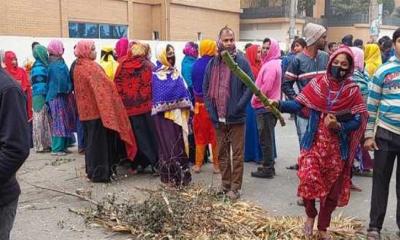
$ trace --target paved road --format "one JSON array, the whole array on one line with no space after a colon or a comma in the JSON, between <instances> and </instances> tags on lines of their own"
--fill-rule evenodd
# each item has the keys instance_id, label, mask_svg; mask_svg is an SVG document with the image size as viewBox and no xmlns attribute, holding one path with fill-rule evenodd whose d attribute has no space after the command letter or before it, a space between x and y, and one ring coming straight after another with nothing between
<instances>
[{"instance_id":1,"label":"paved road","mask_svg":"<svg viewBox=\"0 0 400 240\"><path fill-rule=\"evenodd\" d=\"M58 163L55 158L49 154L37 154L33 153L19 172L18 177L21 183L23 193L20 198L18 213L12 237L13 240L44 240L49 239L53 240L86 239L128 239L123 235L110 233L100 228L85 226L84 221L78 216L68 211L69 208L76 208L87 206L87 204L75 198L35 188L28 183L52 187L73 192L78 188L91 189L96 200L108 193L117 192L121 196L143 198L142 193L136 191L133 187L138 186L149 188L153 188L159 185L159 179L148 175L130 176L111 184L95 184L88 182L83 178L84 168L84 161L82 155L72 154L62 158L64 162ZM284 169L289 165L294 163L298 153L297 139L293 122L288 120L288 126L282 128L277 126L277 144L278 148L277 171L277 176L271 180L250 178L250 172L258 166L253 163L246 163L242 198L254 202L265 208L270 214L279 215L304 215L304 208L296 206L296 197L297 179L296 172ZM365 220L367 225L370 203L370 195L372 178L356 177L354 181L364 190L360 193L353 192L349 206L337 210L335 214L342 213L346 216L350 216ZM392 178L390 200L384 227L386 232L392 233L397 230L395 218L395 178ZM220 181L219 177L212 174L212 168L209 163L200 174L194 175L194 182L217 186Z\"/></svg>"}]
</instances>

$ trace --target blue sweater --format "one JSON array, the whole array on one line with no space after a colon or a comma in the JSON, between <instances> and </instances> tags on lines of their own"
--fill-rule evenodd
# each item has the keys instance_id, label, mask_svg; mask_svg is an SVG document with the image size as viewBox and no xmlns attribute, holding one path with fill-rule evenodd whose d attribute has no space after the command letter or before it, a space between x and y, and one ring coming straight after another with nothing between
<instances>
[{"instance_id":1,"label":"blue sweater","mask_svg":"<svg viewBox=\"0 0 400 240\"><path fill-rule=\"evenodd\" d=\"M337 131L339 137L340 143L340 147L341 157L343 160L347 160L349 156L349 135L352 131L356 130L360 127L361 123L361 115L357 114L352 117L352 119L341 123L341 129ZM318 129L320 118L321 112L315 110L311 110L309 120L305 134L301 142L300 148L306 150L310 150L313 144L316 133ZM295 100L291 100L287 101L280 101L279 106L281 112L290 113L299 113L304 106Z\"/></svg>"}]
</instances>

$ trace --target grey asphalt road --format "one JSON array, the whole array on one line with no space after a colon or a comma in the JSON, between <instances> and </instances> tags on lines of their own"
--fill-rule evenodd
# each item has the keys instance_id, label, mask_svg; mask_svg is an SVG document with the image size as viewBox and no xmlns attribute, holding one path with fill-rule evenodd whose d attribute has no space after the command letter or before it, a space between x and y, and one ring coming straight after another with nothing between
<instances>
[{"instance_id":1,"label":"grey asphalt road","mask_svg":"<svg viewBox=\"0 0 400 240\"><path fill-rule=\"evenodd\" d=\"M12 234L12 240L44 240L49 239L53 240L60 239L65 240L74 239L89 240L106 239L130 239L125 235L111 233L101 228L86 225L81 217L70 212L68 208L79 208L87 206L87 203L73 197L32 187L30 183L74 192L80 188L92 191L92 198L99 199L109 193L117 193L122 197L134 197L140 200L144 197L142 193L137 191L134 187L154 188L159 185L159 179L149 175L123 176L121 180L108 184L93 184L84 179L84 163L83 156L77 154L74 148L74 153L62 158L53 157L49 154L40 154L32 153L18 174L22 189L16 222ZM304 209L296 205L297 176L295 171L285 169L295 162L299 153L296 133L293 121L288 121L288 125L284 127L277 126L276 132L278 151L278 156L276 168L277 176L272 180L251 178L250 173L258 166L254 163L246 163L245 168L242 199L256 203L264 208L271 214L275 215L304 216ZM353 192L350 203L347 207L337 209L335 213L357 218L363 220L367 226L369 213L372 178L362 177L355 177L354 182L364 190L360 192ZM392 176L390 198L384 226L384 230L391 239L397 239L392 235L397 229L395 217L396 212L395 183L395 178ZM212 174L212 166L208 163L199 174L195 174L193 178L195 183L218 186L220 182L219 176Z\"/></svg>"}]
</instances>

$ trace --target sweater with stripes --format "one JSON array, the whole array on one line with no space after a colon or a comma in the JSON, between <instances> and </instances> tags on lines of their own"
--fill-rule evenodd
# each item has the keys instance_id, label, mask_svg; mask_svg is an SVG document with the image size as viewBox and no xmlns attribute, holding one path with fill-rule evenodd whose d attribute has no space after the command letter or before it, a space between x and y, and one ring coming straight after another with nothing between
<instances>
[{"instance_id":1,"label":"sweater with stripes","mask_svg":"<svg viewBox=\"0 0 400 240\"><path fill-rule=\"evenodd\" d=\"M380 127L396 134L400 135L400 59L394 55L390 60L379 68L373 76L368 98L368 106L369 118L365 136L368 137L374 137L376 127Z\"/></svg>"}]
</instances>

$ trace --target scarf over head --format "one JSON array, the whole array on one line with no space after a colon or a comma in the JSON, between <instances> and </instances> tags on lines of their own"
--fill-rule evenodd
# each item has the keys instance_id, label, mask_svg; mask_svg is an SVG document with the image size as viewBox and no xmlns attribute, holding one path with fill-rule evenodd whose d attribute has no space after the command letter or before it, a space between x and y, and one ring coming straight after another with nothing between
<instances>
[{"instance_id":1,"label":"scarf over head","mask_svg":"<svg viewBox=\"0 0 400 240\"><path fill-rule=\"evenodd\" d=\"M183 50L183 54L187 56L191 56L192 57L197 58L199 53L198 52L198 45L196 43L192 42L187 42L189 43L186 43L184 48Z\"/></svg>"},{"instance_id":2,"label":"scarf over head","mask_svg":"<svg viewBox=\"0 0 400 240\"><path fill-rule=\"evenodd\" d=\"M351 78L354 68L354 63L351 67L351 71L345 76L345 80L339 82L333 79L330 73L333 60L340 54L344 53L353 58L353 55L351 51L348 47L341 47L331 55L328 65L326 74L319 76L306 85L296 98L301 104L310 109L323 113L331 113L337 115L343 113L349 112L352 114L361 114L361 126L356 130L351 132L349 136L349 157L347 160L345 171L344 173L346 178L349 179L351 169L356 152L356 149L360 142L360 141L364 134L368 118L366 106L358 86ZM332 104L329 108L328 104L328 99L330 95L339 97ZM348 195L341 199L342 204L347 204L348 199ZM346 184L351 184L348 180Z\"/></svg>"},{"instance_id":3,"label":"scarf over head","mask_svg":"<svg viewBox=\"0 0 400 240\"><path fill-rule=\"evenodd\" d=\"M373 76L380 65L382 65L382 59L380 50L378 45L376 44L369 44L365 45L364 53L365 53L364 57L365 63L365 68L368 73L371 77Z\"/></svg>"},{"instance_id":4,"label":"scarf over head","mask_svg":"<svg viewBox=\"0 0 400 240\"><path fill-rule=\"evenodd\" d=\"M253 45L246 49L246 57L248 60L250 64L254 77L257 78L257 77L262 65L261 62L256 60L258 51L260 47L260 45Z\"/></svg>"},{"instance_id":5,"label":"scarf over head","mask_svg":"<svg viewBox=\"0 0 400 240\"><path fill-rule=\"evenodd\" d=\"M215 55L217 52L217 45L215 41L210 39L205 39L200 41L199 50L200 57L202 57L206 55L209 56L215 56Z\"/></svg>"},{"instance_id":6,"label":"scarf over head","mask_svg":"<svg viewBox=\"0 0 400 240\"><path fill-rule=\"evenodd\" d=\"M116 56L118 59L118 60L125 56L127 53L129 44L129 40L128 39L124 37L124 38L119 39L116 44L115 50L116 52Z\"/></svg>"},{"instance_id":7,"label":"scarf over head","mask_svg":"<svg viewBox=\"0 0 400 240\"><path fill-rule=\"evenodd\" d=\"M58 56L58 57L62 56L64 52L64 48L63 44L60 40L56 39L54 39L50 41L47 48L49 55Z\"/></svg>"},{"instance_id":8,"label":"scarf over head","mask_svg":"<svg viewBox=\"0 0 400 240\"><path fill-rule=\"evenodd\" d=\"M113 56L113 50L111 46L105 46L100 50L105 54L101 57L100 62L100 64L111 81L115 80L114 79L115 73L117 69L118 65L118 64L117 60L116 62Z\"/></svg>"},{"instance_id":9,"label":"scarf over head","mask_svg":"<svg viewBox=\"0 0 400 240\"><path fill-rule=\"evenodd\" d=\"M89 58L94 41L90 40L80 40L75 49L75 53L78 58L75 66L74 75L74 80L75 92L79 116L81 121L90 120L101 119L103 126L106 128L117 132L122 140L125 144L127 155L129 159L133 160L137 151L135 138L132 130L131 125L121 99L113 82L109 81L107 76L98 64Z\"/></svg>"},{"instance_id":10,"label":"scarf over head","mask_svg":"<svg viewBox=\"0 0 400 240\"><path fill-rule=\"evenodd\" d=\"M364 54L363 50L357 47L352 47L350 48L352 52L354 57L354 61L355 69L360 71L363 72L364 70Z\"/></svg>"},{"instance_id":11,"label":"scarf over head","mask_svg":"<svg viewBox=\"0 0 400 240\"><path fill-rule=\"evenodd\" d=\"M270 39L271 43L270 45L270 49L268 50L267 54L264 55L262 61L263 64L270 61L275 59L279 59L281 56L281 51L279 45L279 44L276 40L272 39Z\"/></svg>"},{"instance_id":12,"label":"scarf over head","mask_svg":"<svg viewBox=\"0 0 400 240\"><path fill-rule=\"evenodd\" d=\"M189 109L192 107L190 98L190 94L178 70L168 62L167 57L167 44L160 44L157 48L156 54L158 62L158 66L153 73L152 83L153 85L153 99L152 114L154 115L158 113L172 110L177 109L182 109L184 108Z\"/></svg>"},{"instance_id":13,"label":"scarf over head","mask_svg":"<svg viewBox=\"0 0 400 240\"><path fill-rule=\"evenodd\" d=\"M12 60L17 59L15 53L11 51L6 51L5 53L5 57L4 61L6 68L5 67L6 70L21 87L22 90L25 94L27 98L27 110L28 120L31 120L33 115L32 106L32 92L31 85L26 72L23 68L16 66L13 65Z\"/></svg>"},{"instance_id":14,"label":"scarf over head","mask_svg":"<svg viewBox=\"0 0 400 240\"><path fill-rule=\"evenodd\" d=\"M152 104L152 67L145 58L146 52L145 46L140 43L136 43L132 48L128 55L121 60L115 76L115 81L116 87L129 116L134 116L151 112Z\"/></svg>"}]
</instances>

